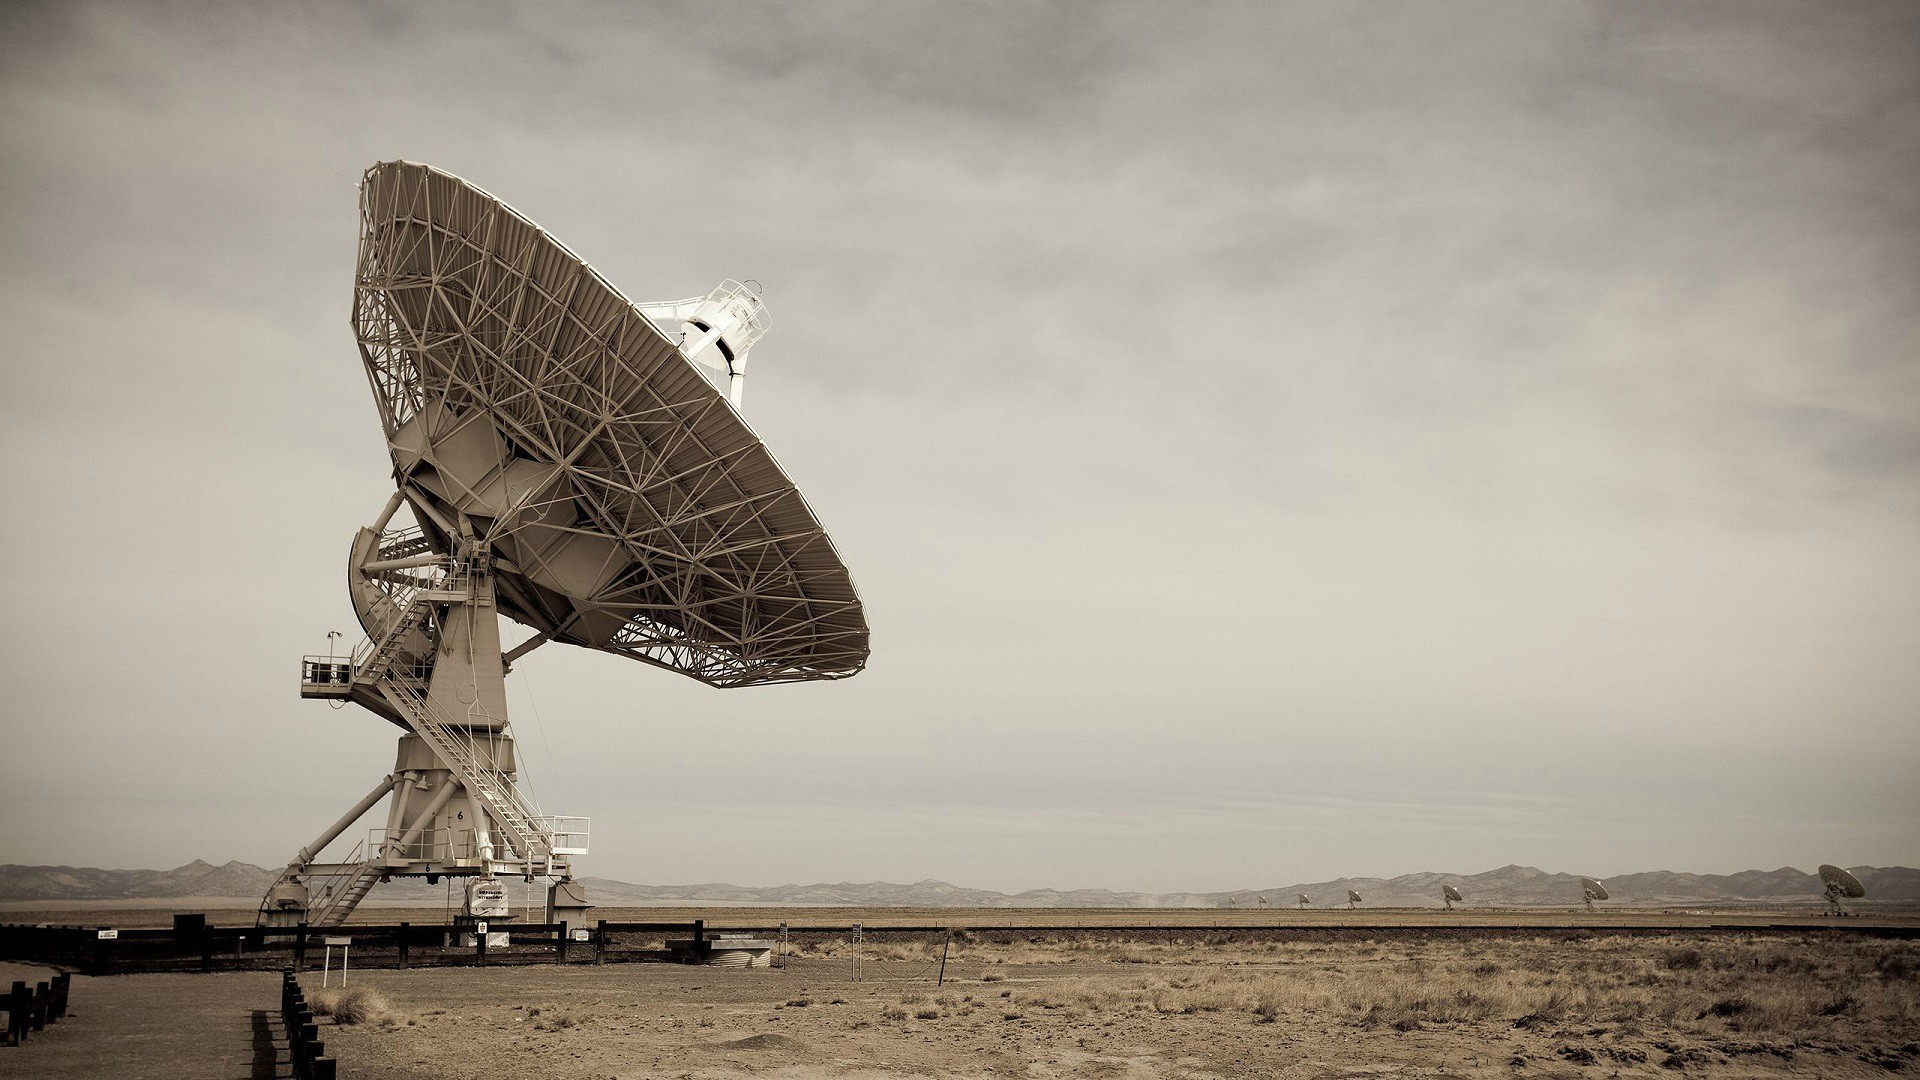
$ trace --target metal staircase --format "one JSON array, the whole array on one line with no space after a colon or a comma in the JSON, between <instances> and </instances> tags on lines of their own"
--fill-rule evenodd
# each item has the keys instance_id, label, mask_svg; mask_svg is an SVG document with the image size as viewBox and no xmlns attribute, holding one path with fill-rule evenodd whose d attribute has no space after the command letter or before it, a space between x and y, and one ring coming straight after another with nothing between
<instances>
[{"instance_id":1,"label":"metal staircase","mask_svg":"<svg viewBox=\"0 0 1920 1080\"><path fill-rule=\"evenodd\" d=\"M430 695L431 658L412 655L422 647L414 634L437 639L433 624L443 605L458 605L475 600L475 586L489 588L485 569L460 558L434 558L420 534L386 534L361 565L360 573L380 583L380 594L361 610L371 632L348 658L306 658L302 696L346 697L349 690L376 694L427 746L495 827L486 830L489 843L467 854L445 853L460 867L474 866L491 875L496 865L513 873L540 876L567 872L566 856L585 853L585 818L544 818L494 760L505 725L490 718L475 723L448 716ZM391 836L369 851L363 841L345 863L317 864L305 849L262 902L261 921L267 923L281 885L302 882L306 920L311 927L340 927L377 882L395 871ZM349 822L345 819L311 849L314 855ZM476 820L476 835L487 824Z\"/></svg>"},{"instance_id":2,"label":"metal staircase","mask_svg":"<svg viewBox=\"0 0 1920 1080\"><path fill-rule=\"evenodd\" d=\"M472 599L472 576L456 560L438 568L437 579L408 590L403 602L395 596L396 611L377 639L371 638L357 651L351 680L375 689L450 770L463 788L482 802L489 817L499 825L500 838L526 861L529 872L541 873L550 868L555 845L553 831L505 773L492 766L490 749L476 745L473 727L452 722L432 701L426 681L405 665L395 665L402 643L412 631L423 627L437 605ZM389 545L382 545L381 557L402 554Z\"/></svg>"},{"instance_id":3,"label":"metal staircase","mask_svg":"<svg viewBox=\"0 0 1920 1080\"><path fill-rule=\"evenodd\" d=\"M336 927L342 925L383 874L382 868L374 862L363 861L364 843L357 846L345 869L331 877L315 892L309 908L309 925L322 927Z\"/></svg>"},{"instance_id":4,"label":"metal staircase","mask_svg":"<svg viewBox=\"0 0 1920 1080\"><path fill-rule=\"evenodd\" d=\"M510 778L492 766L473 739L472 729L449 724L429 697L424 681L396 670L383 674L377 687L385 699L448 767L463 788L483 802L489 817L500 826L501 838L526 859L532 872L541 873L549 866L554 846L553 832L535 808L529 804Z\"/></svg>"}]
</instances>

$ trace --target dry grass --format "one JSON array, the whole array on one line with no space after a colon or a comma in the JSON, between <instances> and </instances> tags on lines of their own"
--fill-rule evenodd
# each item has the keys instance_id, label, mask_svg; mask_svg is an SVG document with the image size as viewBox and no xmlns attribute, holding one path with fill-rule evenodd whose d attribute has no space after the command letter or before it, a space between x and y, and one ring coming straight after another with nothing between
<instances>
[{"instance_id":1,"label":"dry grass","mask_svg":"<svg viewBox=\"0 0 1920 1080\"><path fill-rule=\"evenodd\" d=\"M377 990L363 986L313 989L306 994L307 1000L316 1016L330 1016L340 1025L366 1023L388 1017L393 1010L390 1001Z\"/></svg>"},{"instance_id":2,"label":"dry grass","mask_svg":"<svg viewBox=\"0 0 1920 1080\"><path fill-rule=\"evenodd\" d=\"M1676 947L1623 935L1596 935L1573 940L1415 938L1386 948L1367 942L1139 940L970 941L959 959L992 966L1057 964L1075 961L1160 965L1180 969L1152 975L1055 978L1019 998L1022 1007L1095 1015L1127 1012L1244 1014L1258 1023L1296 1018L1406 1031L1426 1026L1498 1021L1529 1030L1601 1025L1630 1030L1659 1029L1710 1035L1832 1037L1838 1028L1855 1021L1920 1029L1920 945L1861 938L1705 938ZM925 944L864 945L868 957L927 958Z\"/></svg>"}]
</instances>

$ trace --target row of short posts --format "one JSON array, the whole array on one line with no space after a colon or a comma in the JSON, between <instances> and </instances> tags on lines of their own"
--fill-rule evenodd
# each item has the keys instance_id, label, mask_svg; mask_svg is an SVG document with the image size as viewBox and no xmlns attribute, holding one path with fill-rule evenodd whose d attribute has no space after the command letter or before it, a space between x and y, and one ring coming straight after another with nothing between
<instances>
[{"instance_id":1,"label":"row of short posts","mask_svg":"<svg viewBox=\"0 0 1920 1080\"><path fill-rule=\"evenodd\" d=\"M311 1009L305 1000L304 993L293 971L287 969L283 974L282 1001L282 1020L289 1044L293 1079L298 1080L336 1080L336 1060L325 1056L325 1045L318 1037L318 1027Z\"/></svg>"},{"instance_id":2,"label":"row of short posts","mask_svg":"<svg viewBox=\"0 0 1920 1080\"><path fill-rule=\"evenodd\" d=\"M14 981L6 998L8 1017L6 1032L6 1045L18 1046L33 1032L41 1030L67 1015L71 974L63 972L54 975L49 981L36 983L31 989L25 981Z\"/></svg>"}]
</instances>

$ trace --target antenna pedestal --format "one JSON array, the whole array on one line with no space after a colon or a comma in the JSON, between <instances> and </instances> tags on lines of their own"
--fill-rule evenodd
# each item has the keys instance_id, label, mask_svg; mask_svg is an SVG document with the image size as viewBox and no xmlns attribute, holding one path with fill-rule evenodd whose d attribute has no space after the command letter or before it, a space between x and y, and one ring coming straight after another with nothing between
<instances>
[{"instance_id":1,"label":"antenna pedestal","mask_svg":"<svg viewBox=\"0 0 1920 1080\"><path fill-rule=\"evenodd\" d=\"M340 925L377 882L399 876L474 878L464 893L463 917L500 917L505 898L496 877L571 879L570 858L587 852L587 819L545 816L518 790L513 738L509 731L493 572L463 520L457 533L433 537L416 530L400 533L361 532L353 544L349 575L350 592L368 637L348 660L309 658L304 667L302 696L333 696L356 702L402 728L393 771L349 812L297 855L262 901L262 925ZM317 856L385 798L386 826L370 829L342 863L318 863ZM432 554L435 548L455 550L451 557Z\"/></svg>"}]
</instances>

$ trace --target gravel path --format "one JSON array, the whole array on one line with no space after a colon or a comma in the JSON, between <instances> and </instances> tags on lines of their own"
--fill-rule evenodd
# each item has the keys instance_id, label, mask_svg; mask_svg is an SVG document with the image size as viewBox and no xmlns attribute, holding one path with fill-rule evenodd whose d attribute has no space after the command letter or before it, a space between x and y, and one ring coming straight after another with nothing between
<instances>
[{"instance_id":1,"label":"gravel path","mask_svg":"<svg viewBox=\"0 0 1920 1080\"><path fill-rule=\"evenodd\" d=\"M269 973L131 975L93 978L76 975L72 980L69 1017L33 1035L22 1047L0 1047L0 1077L31 1077L37 1080L94 1080L106 1077L163 1080L250 1080L275 1076L273 1038L277 1036L278 976ZM42 982L51 972L47 969L0 963L0 987L19 979Z\"/></svg>"}]
</instances>

